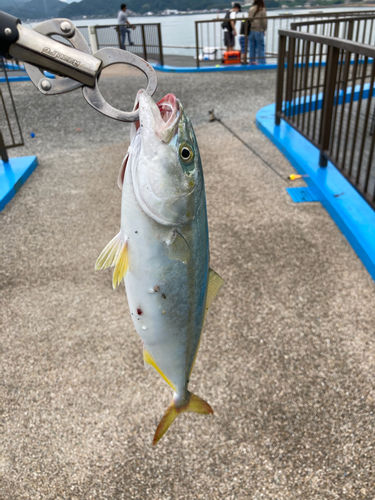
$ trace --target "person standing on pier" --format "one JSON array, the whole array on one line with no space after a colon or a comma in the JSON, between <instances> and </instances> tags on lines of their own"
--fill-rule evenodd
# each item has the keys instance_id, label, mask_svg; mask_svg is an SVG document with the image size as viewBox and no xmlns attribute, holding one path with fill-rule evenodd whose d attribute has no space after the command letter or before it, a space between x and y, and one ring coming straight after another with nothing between
<instances>
[{"instance_id":1,"label":"person standing on pier","mask_svg":"<svg viewBox=\"0 0 375 500\"><path fill-rule=\"evenodd\" d=\"M250 20L245 18L241 20L239 40L241 48L241 64L246 64L247 58L248 45L247 40L249 39L251 26Z\"/></svg>"},{"instance_id":2,"label":"person standing on pier","mask_svg":"<svg viewBox=\"0 0 375 500\"><path fill-rule=\"evenodd\" d=\"M129 45L134 45L134 44L131 39L130 28L134 28L128 21L128 17L126 13L127 8L126 4L121 4L120 10L118 13L118 23L120 31L120 45L121 49L125 49L125 41L126 35L127 33L128 37Z\"/></svg>"},{"instance_id":3,"label":"person standing on pier","mask_svg":"<svg viewBox=\"0 0 375 500\"><path fill-rule=\"evenodd\" d=\"M225 19L228 19L228 21L224 21L222 24L224 31L224 44L226 47L227 51L231 51L234 49L235 41L235 37L237 34L235 27L236 21L235 21L237 13L241 11L241 5L238 3L234 3L233 8L226 14Z\"/></svg>"},{"instance_id":4,"label":"person standing on pier","mask_svg":"<svg viewBox=\"0 0 375 500\"><path fill-rule=\"evenodd\" d=\"M251 23L251 29L249 37L250 57L250 64L266 64L265 55L264 35L267 29L267 25L266 10L264 0L254 0L253 5L249 10L249 16Z\"/></svg>"}]
</instances>

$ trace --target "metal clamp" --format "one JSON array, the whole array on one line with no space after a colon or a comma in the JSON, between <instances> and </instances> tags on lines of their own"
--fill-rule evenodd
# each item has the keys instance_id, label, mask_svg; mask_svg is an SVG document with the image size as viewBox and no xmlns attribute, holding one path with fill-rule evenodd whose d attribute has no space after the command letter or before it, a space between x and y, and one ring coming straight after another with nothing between
<instances>
[{"instance_id":1,"label":"metal clamp","mask_svg":"<svg viewBox=\"0 0 375 500\"><path fill-rule=\"evenodd\" d=\"M34 31L46 36L59 35L69 40L70 44L76 49L86 54L90 54L90 48L83 36L70 20L61 18L43 22L34 27ZM25 63L25 68L31 80L40 92L46 95L52 95L64 93L72 91L83 86L85 84L68 77L56 79L52 79L45 76L39 68L31 64Z\"/></svg>"},{"instance_id":2,"label":"metal clamp","mask_svg":"<svg viewBox=\"0 0 375 500\"><path fill-rule=\"evenodd\" d=\"M18 39L9 47L9 53L14 57L25 62L25 68L35 86L45 95L51 95L65 93L83 86L83 95L87 102L96 110L109 117L120 121L131 122L138 120L139 114L138 110L127 112L122 111L115 108L105 101L98 87L98 82L103 69L114 64L126 64L141 70L147 78L147 85L146 92L151 96L155 93L157 86L156 72L150 64L133 53L116 48L104 48L91 55L89 46L82 35L72 22L67 19L54 19L38 24L33 30L18 24ZM45 76L41 69L47 70L63 77L61 78L51 79ZM58 35L68 40L70 45L62 43L52 38L53 35Z\"/></svg>"},{"instance_id":3,"label":"metal clamp","mask_svg":"<svg viewBox=\"0 0 375 500\"><path fill-rule=\"evenodd\" d=\"M17 26L20 22L19 19L4 12L0 11L0 56L7 58L9 57L9 47L18 40L18 31Z\"/></svg>"},{"instance_id":4,"label":"metal clamp","mask_svg":"<svg viewBox=\"0 0 375 500\"><path fill-rule=\"evenodd\" d=\"M102 61L100 72L105 68L111 65L120 63L129 65L137 68L145 74L148 82L146 92L151 96L155 93L157 86L157 80L156 73L152 66L147 62L134 54L130 52L115 48L103 48L93 54L96 58ZM133 122L138 120L140 111L136 110L129 112L122 111L115 108L105 101L99 89L98 84L100 73L98 73L94 87L90 87L84 86L82 90L84 97L90 106L105 115L116 120L128 122Z\"/></svg>"}]
</instances>

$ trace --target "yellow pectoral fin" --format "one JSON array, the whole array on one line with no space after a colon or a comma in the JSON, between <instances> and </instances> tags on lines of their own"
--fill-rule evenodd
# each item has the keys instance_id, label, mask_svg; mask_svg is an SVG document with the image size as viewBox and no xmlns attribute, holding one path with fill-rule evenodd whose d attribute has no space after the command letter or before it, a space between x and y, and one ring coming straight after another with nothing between
<instances>
[{"instance_id":1,"label":"yellow pectoral fin","mask_svg":"<svg viewBox=\"0 0 375 500\"><path fill-rule=\"evenodd\" d=\"M175 392L177 390L176 389L174 385L164 374L147 350L144 350L143 353L144 362L153 367L161 376L168 384Z\"/></svg>"},{"instance_id":2,"label":"yellow pectoral fin","mask_svg":"<svg viewBox=\"0 0 375 500\"><path fill-rule=\"evenodd\" d=\"M116 262L114 271L113 276L113 288L115 289L116 287L122 280L125 276L128 269L128 254L127 243L125 242L119 250L116 256Z\"/></svg>"},{"instance_id":3,"label":"yellow pectoral fin","mask_svg":"<svg viewBox=\"0 0 375 500\"><path fill-rule=\"evenodd\" d=\"M191 257L191 251L189 246L184 236L175 230L173 230L169 240L166 243L166 254L170 260L177 260L182 262L186 264L188 263Z\"/></svg>"},{"instance_id":4,"label":"yellow pectoral fin","mask_svg":"<svg viewBox=\"0 0 375 500\"><path fill-rule=\"evenodd\" d=\"M128 256L127 241L122 236L121 231L111 240L103 250L96 262L95 267L96 270L103 269L110 267L115 267L113 275L113 289L117 286L125 276L128 269Z\"/></svg>"}]
</instances>

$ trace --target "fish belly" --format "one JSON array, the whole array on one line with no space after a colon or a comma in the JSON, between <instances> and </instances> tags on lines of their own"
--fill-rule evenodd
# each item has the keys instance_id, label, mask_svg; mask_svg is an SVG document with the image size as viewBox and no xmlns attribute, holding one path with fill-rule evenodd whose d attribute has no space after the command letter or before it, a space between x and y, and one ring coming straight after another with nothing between
<instances>
[{"instance_id":1,"label":"fish belly","mask_svg":"<svg viewBox=\"0 0 375 500\"><path fill-rule=\"evenodd\" d=\"M187 387L188 379L198 345L204 316L208 269L208 240L205 236L204 223L197 226L203 228L203 235L195 235L194 228L183 228L189 235L189 241L192 252L191 258L187 264L177 260L170 260L166 254L166 242L170 237L171 228L159 224L145 214L132 197L131 189L123 194L122 232L128 238L128 250L129 268L124 280L130 312L135 327L144 344L144 348L148 351L161 371L171 383L178 394L183 394Z\"/></svg>"}]
</instances>

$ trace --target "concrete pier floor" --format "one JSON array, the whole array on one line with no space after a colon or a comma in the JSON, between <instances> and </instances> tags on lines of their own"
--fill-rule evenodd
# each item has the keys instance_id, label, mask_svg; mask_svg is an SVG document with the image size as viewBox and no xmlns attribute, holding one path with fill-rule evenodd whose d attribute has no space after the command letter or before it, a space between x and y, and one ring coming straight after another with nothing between
<instances>
[{"instance_id":1,"label":"concrete pier floor","mask_svg":"<svg viewBox=\"0 0 375 500\"><path fill-rule=\"evenodd\" d=\"M113 292L110 271L94 272L94 263L102 248L119 230L121 193L117 186L117 173L128 146L129 126L106 118L88 107L79 90L62 96L44 97L29 83L17 83L12 86L27 146L9 152L13 155L37 154L40 166L0 215L0 301L0 500L240 499L317 500L375 500L375 332L374 281L320 203L293 204L285 190L292 167L255 126L255 113L259 108L274 101L276 75L274 71L216 74L159 74L158 99L170 91L177 94L194 123L204 167L211 243L211 265L227 282L209 311L198 356L190 384L191 390L209 402L216 413L212 416L185 414L178 419L154 449L152 436L173 394L157 373L143 369L141 342L136 335L129 316L123 285ZM142 80L129 71L125 78L112 69L101 81L103 93L112 104L129 110ZM208 111L213 108L219 117L275 168L279 176L219 123L208 123Z\"/></svg>"}]
</instances>

